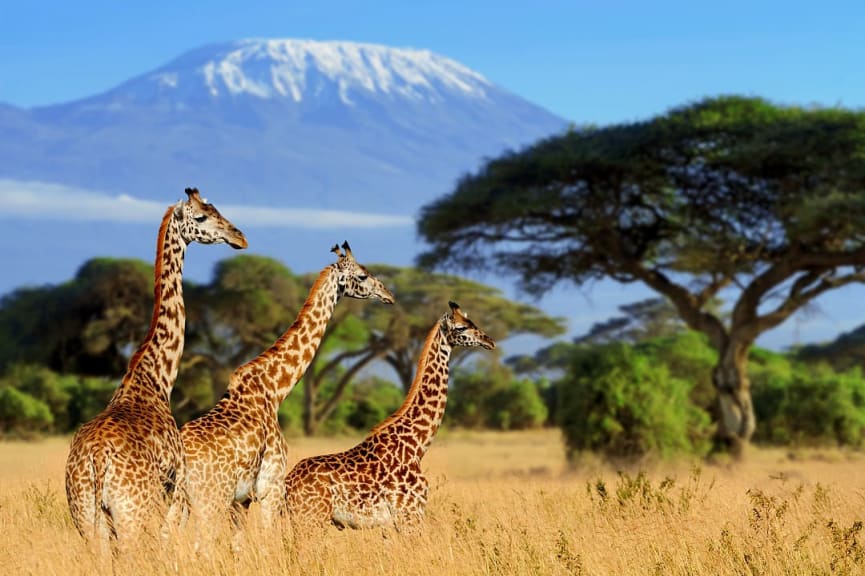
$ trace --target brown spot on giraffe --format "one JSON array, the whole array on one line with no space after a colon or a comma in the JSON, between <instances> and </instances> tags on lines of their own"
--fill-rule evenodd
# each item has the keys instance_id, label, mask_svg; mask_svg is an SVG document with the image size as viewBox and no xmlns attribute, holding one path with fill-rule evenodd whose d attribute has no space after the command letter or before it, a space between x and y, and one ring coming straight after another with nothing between
<instances>
[{"instance_id":1,"label":"brown spot on giraffe","mask_svg":"<svg viewBox=\"0 0 865 576\"><path fill-rule=\"evenodd\" d=\"M382 283L356 262L346 242L343 253L336 249L337 261L321 271L295 321L270 348L234 371L225 396L207 414L182 426L181 433L186 452L186 489L193 513L201 526L229 518L237 504L255 500L260 502L265 522L269 524L284 505L284 480L287 469L287 449L277 416L279 406L303 375L316 352L336 304L342 296L363 299L373 298L389 304L393 302L393 296Z\"/></svg>"},{"instance_id":2,"label":"brown spot on giraffe","mask_svg":"<svg viewBox=\"0 0 865 576\"><path fill-rule=\"evenodd\" d=\"M212 206L201 199L197 190L187 189L188 199L169 207L163 217L158 233L154 277L154 309L148 334L130 360L126 373L106 408L92 420L82 426L74 436L66 464L65 479L67 499L73 522L83 537L98 539L107 544L113 537L124 543L133 540L146 529L163 524L167 501L174 501L177 482L183 478L183 452L178 429L169 409L169 398L176 377L183 348L185 317L182 297L182 270L186 246L193 241L209 244L225 242L236 248L246 247L247 242L243 234ZM161 347L159 342L168 340L168 346Z\"/></svg>"},{"instance_id":3,"label":"brown spot on giraffe","mask_svg":"<svg viewBox=\"0 0 865 576\"><path fill-rule=\"evenodd\" d=\"M427 500L428 483L421 470L420 463L441 423L446 405L449 357L453 346L495 348L495 342L465 316L456 304L451 303L451 309L431 328L419 358L416 376L401 407L373 430L361 443L341 453L316 456L302 460L290 471L285 480L287 512L292 522L300 524L319 524L332 523L338 527L362 528L415 522L423 516ZM425 404L436 408L423 408L423 417L418 416L419 407Z\"/></svg>"}]
</instances>

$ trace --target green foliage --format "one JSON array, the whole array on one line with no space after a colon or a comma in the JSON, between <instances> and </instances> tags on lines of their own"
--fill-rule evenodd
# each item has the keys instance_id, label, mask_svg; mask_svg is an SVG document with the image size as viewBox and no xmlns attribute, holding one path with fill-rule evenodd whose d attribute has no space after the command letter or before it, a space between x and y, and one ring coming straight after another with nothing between
<instances>
[{"instance_id":1,"label":"green foliage","mask_svg":"<svg viewBox=\"0 0 865 576\"><path fill-rule=\"evenodd\" d=\"M718 354L710 345L705 335L695 331L682 331L672 336L654 339L641 343L638 348L665 366L672 377L691 382L689 397L693 405L709 413L714 409L715 393L711 377L711 371L717 361Z\"/></svg>"},{"instance_id":2,"label":"green foliage","mask_svg":"<svg viewBox=\"0 0 865 576\"><path fill-rule=\"evenodd\" d=\"M758 438L767 442L783 444L828 445L842 445L860 448L865 446L865 379L858 367L839 374L826 365L795 365L785 358L775 358L754 371L753 382L755 410L760 417Z\"/></svg>"},{"instance_id":3,"label":"green foliage","mask_svg":"<svg viewBox=\"0 0 865 576\"><path fill-rule=\"evenodd\" d=\"M188 345L190 351L217 357L235 366L249 359L273 343L280 334L293 323L302 303L301 293L306 294L300 279L294 276L288 268L278 261L268 257L244 254L217 262L212 281L209 285L195 291L193 297L186 299L190 303L187 321L191 332Z\"/></svg>"},{"instance_id":4,"label":"green foliage","mask_svg":"<svg viewBox=\"0 0 865 576\"><path fill-rule=\"evenodd\" d=\"M450 373L449 398L445 421L452 425L468 428L487 428L503 430L511 430L533 428L543 425L547 418L547 408L536 384L527 379L515 380L509 368L488 360L480 362L470 368L457 368Z\"/></svg>"},{"instance_id":5,"label":"green foliage","mask_svg":"<svg viewBox=\"0 0 865 576\"><path fill-rule=\"evenodd\" d=\"M624 342L635 343L650 339L677 334L684 329L683 324L676 310L665 298L651 298L619 306L622 315L592 325L588 333L577 338L575 342L579 344L587 343L594 344L600 344L614 342Z\"/></svg>"},{"instance_id":6,"label":"green foliage","mask_svg":"<svg viewBox=\"0 0 865 576\"><path fill-rule=\"evenodd\" d=\"M520 380L512 380L504 387L493 392L486 406L488 427L501 430L515 430L540 427L547 419L547 407L536 386L531 380L522 379Z\"/></svg>"},{"instance_id":7,"label":"green foliage","mask_svg":"<svg viewBox=\"0 0 865 576\"><path fill-rule=\"evenodd\" d=\"M27 363L43 365L57 372L117 376L123 375L132 348L143 338L149 328L152 309L153 285L153 268L142 261L131 259L95 258L84 263L72 281L57 286L18 290L0 300L0 373L13 363Z\"/></svg>"},{"instance_id":8,"label":"green foliage","mask_svg":"<svg viewBox=\"0 0 865 576\"><path fill-rule=\"evenodd\" d=\"M51 411L48 405L24 392L8 386L0 388L0 432L15 435L29 435L35 432L47 430L53 422Z\"/></svg>"},{"instance_id":9,"label":"green foliage","mask_svg":"<svg viewBox=\"0 0 865 576\"><path fill-rule=\"evenodd\" d=\"M365 431L370 429L382 421L402 404L404 396L401 390L393 382L374 377L357 382L352 388L351 395L351 401L353 405L353 411L347 416L346 424L356 430Z\"/></svg>"},{"instance_id":10,"label":"green foliage","mask_svg":"<svg viewBox=\"0 0 865 576\"><path fill-rule=\"evenodd\" d=\"M719 436L735 450L749 440L754 428L742 358L759 335L781 324L799 309L826 292L865 279L861 269L865 238L865 197L861 190L865 175L865 111L778 106L759 98L724 96L694 102L645 121L571 130L486 162L477 172L463 176L453 192L423 208L417 229L430 248L417 258L420 266L477 271L485 269L517 277L524 289L539 295L561 284L583 285L605 277L624 283L640 282L668 299L686 326L705 333L719 353L717 394L730 401L736 395L740 410L729 409L730 402L720 402ZM589 334L595 343L619 336L631 338L627 318L617 318ZM728 319L718 311L719 296L733 299Z\"/></svg>"},{"instance_id":11,"label":"green foliage","mask_svg":"<svg viewBox=\"0 0 865 576\"><path fill-rule=\"evenodd\" d=\"M611 457L632 457L653 454L668 456L679 453L702 454L708 449L709 415L688 400L693 386L690 381L671 376L668 368L648 353L623 344L611 344L606 346L582 349L574 358L567 374L559 383L559 412L557 416L564 435L570 457L581 451L597 451Z\"/></svg>"},{"instance_id":12,"label":"green foliage","mask_svg":"<svg viewBox=\"0 0 865 576\"><path fill-rule=\"evenodd\" d=\"M865 214L859 182L865 174L865 113L849 110L776 106L762 99L731 96L705 99L642 122L573 130L491 160L476 173L464 176L453 193L425 207L418 224L420 234L432 247L419 260L425 265L454 264L468 269L486 265L521 277L528 288L542 292L564 278L579 283L611 274L620 280L639 279L635 262L644 262L663 270L705 277L753 273L757 263L772 261L794 247L851 254L862 245Z\"/></svg>"},{"instance_id":13,"label":"green foliage","mask_svg":"<svg viewBox=\"0 0 865 576\"><path fill-rule=\"evenodd\" d=\"M403 392L394 383L378 377L369 377L351 383L340 397L331 413L321 424L317 432L328 435L367 431L383 420L400 406L404 398ZM296 389L280 407L280 421L284 431L290 435L296 435L303 432L303 406L301 390ZM329 380L324 383L322 395L332 397L335 382Z\"/></svg>"},{"instance_id":14,"label":"green foliage","mask_svg":"<svg viewBox=\"0 0 865 576\"><path fill-rule=\"evenodd\" d=\"M180 426L204 413L214 405L226 388L230 375L230 370L214 363L202 361L197 362L193 360L201 356L194 356L192 362L182 363L178 378L173 388L171 398L172 411L177 421Z\"/></svg>"},{"instance_id":15,"label":"green foliage","mask_svg":"<svg viewBox=\"0 0 865 576\"><path fill-rule=\"evenodd\" d=\"M303 421L304 401L302 391L303 382L301 381L294 390L279 407L278 418L281 427L284 433L288 436L299 436L303 434Z\"/></svg>"},{"instance_id":16,"label":"green foliage","mask_svg":"<svg viewBox=\"0 0 865 576\"><path fill-rule=\"evenodd\" d=\"M832 341L824 344L814 344L805 346L796 351L795 356L802 361L811 362L823 361L829 363L837 370L845 370L857 366L865 366L865 325L861 325L853 330L840 335Z\"/></svg>"},{"instance_id":17,"label":"green foliage","mask_svg":"<svg viewBox=\"0 0 865 576\"><path fill-rule=\"evenodd\" d=\"M68 290L61 287L41 287L39 288L22 288L5 295L0 302L0 373L15 362L29 362L48 365L54 357L58 344L66 335L67 330L60 310L67 306L66 298ZM53 330L46 330L52 321L56 322Z\"/></svg>"},{"instance_id":18,"label":"green foliage","mask_svg":"<svg viewBox=\"0 0 865 576\"><path fill-rule=\"evenodd\" d=\"M7 407L0 406L0 410L5 410L12 414L22 405L28 409L21 412L21 418L15 420L13 428L20 432L24 430L57 433L67 433L75 429L82 422L90 419L103 409L116 388L116 383L99 378L80 377L75 375L62 375L40 366L30 365L12 365L0 380L0 389L9 390L0 402L9 402ZM43 407L48 410L48 418L43 412Z\"/></svg>"},{"instance_id":19,"label":"green foliage","mask_svg":"<svg viewBox=\"0 0 865 576\"><path fill-rule=\"evenodd\" d=\"M69 432L77 428L79 424L89 421L105 408L112 396L118 385L118 381L105 378L89 377L76 378L76 386L72 389L70 403L68 408L69 426L62 432Z\"/></svg>"},{"instance_id":20,"label":"green foliage","mask_svg":"<svg viewBox=\"0 0 865 576\"><path fill-rule=\"evenodd\" d=\"M12 365L0 382L0 387L7 387L23 393L46 406L51 414L52 431L61 432L68 430L74 423L70 421L68 410L74 392L78 384L77 378L73 376L62 376L43 367L31 365Z\"/></svg>"}]
</instances>

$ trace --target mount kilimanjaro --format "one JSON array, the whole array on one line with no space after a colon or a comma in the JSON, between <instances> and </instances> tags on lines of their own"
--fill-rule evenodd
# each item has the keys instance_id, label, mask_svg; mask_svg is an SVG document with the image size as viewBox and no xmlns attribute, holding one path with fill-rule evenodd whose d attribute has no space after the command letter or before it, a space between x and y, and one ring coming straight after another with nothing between
<instances>
[{"instance_id":1,"label":"mount kilimanjaro","mask_svg":"<svg viewBox=\"0 0 865 576\"><path fill-rule=\"evenodd\" d=\"M84 259L98 255L131 256L151 260L157 220L122 216L117 206L105 214L82 214L94 197L130 198L129 212L142 200L163 207L179 198L185 186L197 186L241 228L250 229L250 251L276 256L299 272L319 269L327 260L327 247L347 237L365 261L409 265L418 248L411 222L420 206L451 190L462 173L476 169L483 160L565 129L567 121L497 86L462 64L429 51L345 42L253 39L203 46L103 93L76 101L29 109L0 104L0 236L14 265L0 283L0 294L23 284L38 284L68 279ZM299 216L300 227L274 213L261 229L225 206L258 208L258 215L277 209L329 210L352 214L370 213L401 218L404 225L385 230L372 226L354 230L352 223L321 231ZM227 253L203 250L191 258L191 277L206 278L213 260ZM64 205L52 213L47 201Z\"/></svg>"},{"instance_id":2,"label":"mount kilimanjaro","mask_svg":"<svg viewBox=\"0 0 865 576\"><path fill-rule=\"evenodd\" d=\"M450 190L459 174L476 167L482 158L519 146L563 128L566 121L490 83L483 76L450 59L425 51L354 43L293 40L244 40L199 48L104 93L78 101L28 110L0 109L0 177L21 180L41 180L161 200L191 182L219 197L259 205L372 210L412 214L421 204Z\"/></svg>"}]
</instances>

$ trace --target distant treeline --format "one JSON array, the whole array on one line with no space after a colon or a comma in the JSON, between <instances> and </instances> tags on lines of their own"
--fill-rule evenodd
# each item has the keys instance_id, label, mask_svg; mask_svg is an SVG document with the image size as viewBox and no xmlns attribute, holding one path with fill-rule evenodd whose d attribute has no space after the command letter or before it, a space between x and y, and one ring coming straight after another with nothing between
<instances>
[{"instance_id":1,"label":"distant treeline","mask_svg":"<svg viewBox=\"0 0 865 576\"><path fill-rule=\"evenodd\" d=\"M559 425L572 455L588 450L614 457L644 455L705 454L712 448L716 395L710 378L717 354L701 334L686 330L669 304L658 298L621 307L622 316L600 323L574 342L556 342L528 357L454 356L445 425L457 427L507 430ZM86 263L73 280L62 285L18 290L0 300L0 433L8 437L69 433L104 408L124 371L129 357L148 328L152 302L152 268L139 261L100 259ZM281 406L280 419L287 434L366 431L399 406L410 383L423 337L444 309L439 299L457 296L497 338L522 331L551 336L561 332L561 320L547 317L537 309L505 300L495 289L458 278L399 268L373 267L377 275L392 284L400 304L392 308L341 301L318 357L302 383ZM281 264L268 258L241 256L220 263L210 284L185 287L188 313L186 352L171 404L180 424L207 410L221 396L233 368L267 347L294 319L314 275L296 276ZM756 348L750 353L749 372L758 427L754 441L765 444L835 445L861 448L865 442L865 381L860 368L865 340L858 330L831 343L782 354ZM394 382L382 377L388 370L368 370L344 382L350 364L331 366L340 354L349 359L365 356L393 368ZM312 380L316 388L312 404L302 390Z\"/></svg>"},{"instance_id":2,"label":"distant treeline","mask_svg":"<svg viewBox=\"0 0 865 576\"><path fill-rule=\"evenodd\" d=\"M86 262L72 280L59 285L18 289L0 300L0 434L69 433L104 407L124 373L130 357L147 332L152 314L153 266L138 260L99 258ZM318 353L301 383L282 406L281 417L287 433L310 433L368 429L399 406L413 379L418 355L428 331L447 309L448 300L459 300L497 341L521 332L550 336L563 332L563 323L533 307L505 299L497 289L456 277L407 268L369 266L399 296L396 306L378 306L346 298L338 303ZM296 275L275 259L244 255L219 262L210 284L184 284L187 319L184 356L170 404L180 424L208 410L223 395L233 369L267 348L292 324L318 273ZM541 390L528 380L520 380L496 359L491 366L477 366L461 349L452 359L453 390L448 417L459 426L510 429L543 425L548 417ZM394 383L380 378L389 372L396 376ZM377 363L376 370L361 370Z\"/></svg>"}]
</instances>

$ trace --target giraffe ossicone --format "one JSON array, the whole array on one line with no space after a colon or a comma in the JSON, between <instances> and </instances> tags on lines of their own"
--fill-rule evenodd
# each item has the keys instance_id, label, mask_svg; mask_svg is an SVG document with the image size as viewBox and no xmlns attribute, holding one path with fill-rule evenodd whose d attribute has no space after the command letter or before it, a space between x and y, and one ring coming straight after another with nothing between
<instances>
[{"instance_id":1,"label":"giraffe ossicone","mask_svg":"<svg viewBox=\"0 0 865 576\"><path fill-rule=\"evenodd\" d=\"M185 315L182 280L184 258L187 245L192 242L208 244L226 243L235 248L246 248L246 237L212 205L202 203L197 189L188 188L188 199L169 206L162 219L158 234L154 273L154 304L149 331L130 361L126 372L106 408L77 431L70 447L65 470L65 484L68 503L73 522L83 537L107 543L114 538L127 544L149 528L161 528L165 520L166 502L184 499L177 487L184 475L183 453L179 432L169 407L169 401L184 347Z\"/></svg>"},{"instance_id":2,"label":"giraffe ossicone","mask_svg":"<svg viewBox=\"0 0 865 576\"><path fill-rule=\"evenodd\" d=\"M428 334L418 362L417 373L401 407L371 431L363 441L351 449L338 453L311 457L300 461L286 476L286 511L294 523L333 524L340 528L362 528L415 522L424 515L428 494L428 483L422 472L420 464L441 423L446 407L448 379L448 363L452 349L457 346L495 349L496 343L471 321L455 302L449 302L450 310L437 321Z\"/></svg>"}]
</instances>

